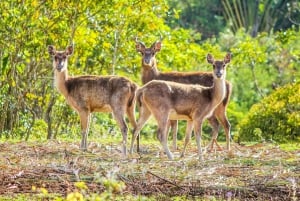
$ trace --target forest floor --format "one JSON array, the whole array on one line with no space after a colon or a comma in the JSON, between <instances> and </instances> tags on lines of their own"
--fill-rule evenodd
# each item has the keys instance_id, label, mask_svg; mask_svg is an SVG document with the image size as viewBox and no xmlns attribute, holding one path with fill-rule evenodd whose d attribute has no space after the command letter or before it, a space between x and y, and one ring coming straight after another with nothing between
<instances>
[{"instance_id":1,"label":"forest floor","mask_svg":"<svg viewBox=\"0 0 300 201\"><path fill-rule=\"evenodd\" d=\"M231 152L221 151L205 152L203 162L198 161L195 143L191 144L187 150L185 158L179 158L180 150L174 151L175 161L168 160L166 156L159 151L159 143L143 144L141 154L134 154L124 158L117 143L100 144L96 143L89 143L88 152L81 152L78 148L78 143L50 141L46 142L6 142L0 143L0 199L24 195L33 196L41 192L36 189L43 189L49 194L59 195L63 197L72 192L76 191L76 182L83 181L86 186L85 193L103 193L106 189L103 183L103 178L125 182L125 188L121 191L116 190L116 193L154 197L158 200L171 200L176 197L195 200L300 200L300 150L284 151L278 145L261 143L245 146L233 144Z\"/></svg>"}]
</instances>

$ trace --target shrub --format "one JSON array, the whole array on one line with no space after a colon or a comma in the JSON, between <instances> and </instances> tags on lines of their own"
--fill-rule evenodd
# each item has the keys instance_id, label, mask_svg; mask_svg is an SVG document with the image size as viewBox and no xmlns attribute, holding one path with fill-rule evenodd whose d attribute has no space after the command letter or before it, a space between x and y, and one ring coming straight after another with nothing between
<instances>
[{"instance_id":1,"label":"shrub","mask_svg":"<svg viewBox=\"0 0 300 201\"><path fill-rule=\"evenodd\" d=\"M264 98L261 102L256 104L252 106L246 118L241 121L239 125L239 140L249 141L252 140L273 140L279 142L283 142L293 140L300 140L300 82L290 84L278 89L268 96Z\"/></svg>"}]
</instances>

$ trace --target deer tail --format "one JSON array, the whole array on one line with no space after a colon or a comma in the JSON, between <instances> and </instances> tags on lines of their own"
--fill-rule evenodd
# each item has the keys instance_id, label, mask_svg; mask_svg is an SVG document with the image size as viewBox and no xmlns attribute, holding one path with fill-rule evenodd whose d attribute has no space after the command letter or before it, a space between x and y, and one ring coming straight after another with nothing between
<instances>
[{"instance_id":1,"label":"deer tail","mask_svg":"<svg viewBox=\"0 0 300 201\"><path fill-rule=\"evenodd\" d=\"M132 105L134 102L136 95L137 85L133 83L132 83L130 87L131 93L131 95L128 101L128 107L132 106Z\"/></svg>"},{"instance_id":2,"label":"deer tail","mask_svg":"<svg viewBox=\"0 0 300 201\"><path fill-rule=\"evenodd\" d=\"M136 94L136 98L137 106L140 108L142 105L142 101L141 101L143 93L143 91L144 90L141 89L137 90Z\"/></svg>"}]
</instances>

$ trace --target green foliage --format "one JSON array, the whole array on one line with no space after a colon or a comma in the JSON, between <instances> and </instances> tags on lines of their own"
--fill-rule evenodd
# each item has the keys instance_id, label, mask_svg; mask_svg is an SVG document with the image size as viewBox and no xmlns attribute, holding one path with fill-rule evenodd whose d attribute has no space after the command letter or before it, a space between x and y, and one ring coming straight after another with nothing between
<instances>
[{"instance_id":1,"label":"green foliage","mask_svg":"<svg viewBox=\"0 0 300 201\"><path fill-rule=\"evenodd\" d=\"M31 129L32 129L31 131L33 135L31 136L35 139L45 139L45 136L47 136L46 130L47 132L47 126L46 122L42 119L39 119L35 121Z\"/></svg>"},{"instance_id":2,"label":"green foliage","mask_svg":"<svg viewBox=\"0 0 300 201\"><path fill-rule=\"evenodd\" d=\"M1 118L0 123L0 135L9 138L17 137L28 139L37 120L47 122L47 138L54 138L59 134L66 134L70 136L75 132L79 134L79 129L73 125L79 125L77 114L67 106L65 100L55 90L53 86L53 73L51 69L51 62L46 50L47 45L53 44L59 49L63 49L70 43L75 43L75 52L69 62L70 75L85 74L115 74L127 76L139 83L140 63L140 58L135 49L133 40L135 36L151 37L156 39L159 34L168 35L180 43L183 39L177 39L178 33L173 36L169 28L164 23L163 18L168 8L164 1L104 1L99 2L91 1L64 2L58 1L41 2L36 0L25 1L11 0L0 4L0 9L8 12L1 12L0 37L0 81L1 106L0 111ZM174 62L176 66L186 58L179 59ZM190 35L182 29L181 34Z\"/></svg>"},{"instance_id":3,"label":"green foliage","mask_svg":"<svg viewBox=\"0 0 300 201\"><path fill-rule=\"evenodd\" d=\"M249 112L247 116L239 125L240 128L239 135L240 140L244 140L248 141L255 140L273 140L279 142L284 142L292 140L300 140L300 95L300 82L293 84L289 84L277 90L269 96L263 99L261 102L254 105Z\"/></svg>"},{"instance_id":4,"label":"green foliage","mask_svg":"<svg viewBox=\"0 0 300 201\"><path fill-rule=\"evenodd\" d=\"M293 142L289 143L284 143L280 144L280 148L285 151L298 151L300 146L299 142ZM295 160L297 160L296 156L294 159ZM294 158L290 159L290 160L294 160L292 159Z\"/></svg>"},{"instance_id":5,"label":"green foliage","mask_svg":"<svg viewBox=\"0 0 300 201\"><path fill-rule=\"evenodd\" d=\"M244 118L247 112L246 109L238 105L237 102L233 101L232 100L227 108L227 116L232 127L231 130L231 135L234 139L236 135L237 136L238 136L238 132L236 124L237 125L238 125L240 121L240 120ZM225 135L223 135L224 141L226 140L225 137Z\"/></svg>"},{"instance_id":6,"label":"green foliage","mask_svg":"<svg viewBox=\"0 0 300 201\"><path fill-rule=\"evenodd\" d=\"M300 41L299 31L292 29L286 31L273 34L260 33L256 38L252 38L242 30L241 30L235 34L229 31L222 33L218 41L221 48L231 52L233 56L232 60L228 68L228 78L233 84L233 95L231 100L237 103L241 107L243 111L247 111L251 106L259 101L264 97L272 92L274 88L299 80L300 74L299 69Z\"/></svg>"},{"instance_id":7,"label":"green foliage","mask_svg":"<svg viewBox=\"0 0 300 201\"><path fill-rule=\"evenodd\" d=\"M60 197L57 197L53 200L57 201L61 200L62 201L82 201L86 200L97 201L104 200L102 201L115 200L129 200L127 201L136 200L148 200L152 200L153 199L142 196L124 195L123 196L123 192L125 189L125 183L121 181L118 181L114 179L102 178L101 182L105 188L104 192L103 192L99 194L89 192L88 186L83 182L77 182L73 185L77 188L74 192L69 192L65 199Z\"/></svg>"},{"instance_id":8,"label":"green foliage","mask_svg":"<svg viewBox=\"0 0 300 201\"><path fill-rule=\"evenodd\" d=\"M182 27L186 29L190 29L195 30L200 33L201 33L202 39L206 39L211 37L214 35L218 35L225 27L225 21L222 15L222 8L221 1L219 0L169 0L170 9L168 13L168 16L166 20L169 25L173 28Z\"/></svg>"},{"instance_id":9,"label":"green foliage","mask_svg":"<svg viewBox=\"0 0 300 201\"><path fill-rule=\"evenodd\" d=\"M170 6L166 20L168 24L173 28L181 27L194 30L200 32L203 39L211 38L213 36L218 36L228 26L235 34L239 29L244 28L244 31L255 37L260 32L266 32L270 33L274 31L286 30L296 25L298 26L300 22L300 3L296 0L279 0L275 1L271 0L254 0L250 1L244 0L170 0L168 2Z\"/></svg>"},{"instance_id":10,"label":"green foliage","mask_svg":"<svg viewBox=\"0 0 300 201\"><path fill-rule=\"evenodd\" d=\"M67 105L65 100L55 89L53 85L53 72L50 58L47 53L47 45L53 44L59 49L63 49L69 44L75 42L75 51L69 62L69 71L70 75L87 74L93 74L104 75L113 74L126 76L141 85L140 77L141 69L141 56L136 52L133 38L137 36L149 46L162 35L164 39L162 50L157 55L158 69L165 72L175 70L184 72L189 71L210 71L211 67L204 58L209 51L217 58L223 59L224 53L230 51L233 56L227 75L228 80L233 83L233 92L228 112L233 132L236 132L236 126L250 107L272 92L275 87L299 80L300 33L296 28L268 34L262 32L255 38L250 37L243 29L233 32L226 30L218 36L199 42L204 33L203 28L211 29L222 20L217 10L222 6L214 1L189 1L190 9L186 6L178 8L176 2L182 5L182 1L169 2L170 8L166 1L142 1L128 0L95 2L90 0L86 1L81 0L74 2L57 0L44 2L33 0L26 1L11 0L0 3L0 10L7 11L0 13L0 38L0 137L25 139L34 138L55 138L59 136L65 138L72 138L80 136L80 127L78 115ZM196 16L194 20L204 20L200 27L201 31L184 29L169 20L186 17L194 12L198 13L207 3L208 7L202 15L210 14L209 10L213 8L212 16L205 19L201 16ZM109 114L94 115L92 134L101 135L118 131L114 121ZM146 127L143 132L149 136L154 136L155 126L151 125ZM218 32L224 28L216 27ZM184 125L180 133L184 133ZM213 18L217 19L212 23Z\"/></svg>"},{"instance_id":11,"label":"green foliage","mask_svg":"<svg viewBox=\"0 0 300 201\"><path fill-rule=\"evenodd\" d=\"M292 21L291 18L296 19L296 21L300 21L300 11L299 6L296 1L282 0L273 1L273 0L250 1L240 0L224 0L220 2L222 2L224 14L227 23L234 32L238 31L241 28L245 28L245 31L249 33L253 36L257 36L258 32L267 32L269 33L274 30L276 31L291 28L296 22Z\"/></svg>"}]
</instances>

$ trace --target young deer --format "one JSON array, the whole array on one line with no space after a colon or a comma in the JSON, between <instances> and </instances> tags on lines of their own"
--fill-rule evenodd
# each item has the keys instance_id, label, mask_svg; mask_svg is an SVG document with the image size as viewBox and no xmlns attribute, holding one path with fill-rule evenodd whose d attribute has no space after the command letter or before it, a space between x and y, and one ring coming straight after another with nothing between
<instances>
[{"instance_id":1,"label":"young deer","mask_svg":"<svg viewBox=\"0 0 300 201\"><path fill-rule=\"evenodd\" d=\"M54 78L55 84L58 90L65 98L68 104L76 111L77 111L80 117L82 138L80 148L83 150L87 150L87 138L91 113L94 112L112 112L115 119L121 130L123 138L122 145L123 152L126 156L127 133L128 129L125 120L125 112L126 112L130 122L133 127L136 128L136 122L134 114L135 102L135 94L137 87L137 85L131 81L125 78L116 76L97 76L89 75L85 76L69 77L68 75L67 64L68 58L73 52L73 46L68 46L65 51L56 51L54 46L50 45L48 48L48 52L53 58Z\"/></svg>"},{"instance_id":2,"label":"young deer","mask_svg":"<svg viewBox=\"0 0 300 201\"><path fill-rule=\"evenodd\" d=\"M183 119L188 121L187 129L184 147L182 154L183 157L189 140L190 142L192 126L194 129L198 149L199 159L202 160L201 138L202 126L203 121L212 115L215 109L224 99L226 95L226 83L225 79L226 75L226 65L231 61L231 56L228 52L223 61L215 61L211 54L207 54L207 61L213 65L213 86L207 87L196 84L185 84L167 81L157 80L153 80L137 90L137 101L140 108L140 115L134 135L131 144L130 152L132 153L134 141L145 123L149 118L152 113L158 124L157 137L162 145L169 159L173 159L172 153L169 151L167 143L167 128L168 120L176 120ZM229 143L229 139L227 139L227 143Z\"/></svg>"},{"instance_id":3,"label":"young deer","mask_svg":"<svg viewBox=\"0 0 300 201\"><path fill-rule=\"evenodd\" d=\"M153 43L149 49L141 42L135 39L136 45L136 50L142 54L142 83L145 84L153 80L159 80L172 81L180 83L191 84L198 84L209 87L213 85L213 72L187 72L189 73L181 72L158 72L156 61L155 54L161 50L161 40ZM216 107L212 116L207 119L212 127L212 139L210 145L210 151L213 147L215 143L220 151L221 147L218 145L217 140L219 129L219 120L221 123L225 131L227 142L227 149L230 150L229 142L230 138L230 124L226 115L226 109L229 103L230 96L232 91L232 87L230 82L226 81L226 94L224 98L220 104ZM172 120L169 122L172 129L173 137L173 148L176 149L177 129L177 120ZM188 132L189 127L187 126L186 132Z\"/></svg>"}]
</instances>

